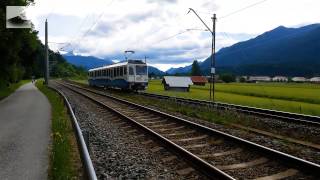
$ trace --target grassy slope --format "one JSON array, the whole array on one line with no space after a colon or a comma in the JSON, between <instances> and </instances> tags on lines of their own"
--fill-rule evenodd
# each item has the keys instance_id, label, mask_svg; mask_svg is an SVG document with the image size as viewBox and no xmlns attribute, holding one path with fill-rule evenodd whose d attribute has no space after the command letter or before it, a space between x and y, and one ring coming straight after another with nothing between
<instances>
[{"instance_id":1,"label":"grassy slope","mask_svg":"<svg viewBox=\"0 0 320 180\"><path fill-rule=\"evenodd\" d=\"M77 172L80 168L79 165L81 164L79 154L77 150L76 139L75 139L71 123L62 99L57 93L43 85L43 81L38 81L36 84L39 90L47 96L51 104L52 108L52 134L51 132L52 140L52 144L50 158L50 162L49 179L78 179L79 173Z\"/></svg>"},{"instance_id":2,"label":"grassy slope","mask_svg":"<svg viewBox=\"0 0 320 180\"><path fill-rule=\"evenodd\" d=\"M215 90L216 88L216 100L223 102L252 106L285 111L308 114L315 115L320 115L320 85L304 84L278 84L274 83L260 84L247 84L233 83L231 84L217 84ZM180 97L209 100L208 84L206 87L192 86L189 93L185 92L164 91L161 81L157 80L149 81L149 86L147 92L173 96L178 96Z\"/></svg>"},{"instance_id":3,"label":"grassy slope","mask_svg":"<svg viewBox=\"0 0 320 180\"><path fill-rule=\"evenodd\" d=\"M0 100L3 99L8 96L21 86L31 81L29 80L23 80L17 83L13 84L12 83L9 87L1 88L0 89Z\"/></svg>"}]
</instances>

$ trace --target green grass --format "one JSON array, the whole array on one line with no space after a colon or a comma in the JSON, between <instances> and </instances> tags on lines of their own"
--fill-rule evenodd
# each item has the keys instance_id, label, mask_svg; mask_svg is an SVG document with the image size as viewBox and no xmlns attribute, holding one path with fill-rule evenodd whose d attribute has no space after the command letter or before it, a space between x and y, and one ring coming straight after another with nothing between
<instances>
[{"instance_id":1,"label":"green grass","mask_svg":"<svg viewBox=\"0 0 320 180\"><path fill-rule=\"evenodd\" d=\"M43 85L43 81L37 81L36 86L41 92L45 94L50 102L52 109L52 131L51 135L52 139L52 144L50 156L50 162L49 179L76 179L79 175L78 171L80 162L79 156L76 145L73 131L72 126L63 101L59 94Z\"/></svg>"},{"instance_id":2,"label":"green grass","mask_svg":"<svg viewBox=\"0 0 320 180\"><path fill-rule=\"evenodd\" d=\"M10 86L8 87L2 87L2 89L0 85L0 100L3 99L8 96L21 86L31 81L29 80L21 80L20 82L8 85Z\"/></svg>"},{"instance_id":3,"label":"green grass","mask_svg":"<svg viewBox=\"0 0 320 180\"><path fill-rule=\"evenodd\" d=\"M220 84L216 84L215 91L215 100L218 101L236 104L258 107L293 112L314 115L320 115L320 85L314 84L274 83L264 83L258 84L240 83ZM193 86L190 88L190 92L182 92L166 91L165 92L160 80L149 81L149 86L147 92L165 95L196 99L209 100L209 83L205 86Z\"/></svg>"}]
</instances>

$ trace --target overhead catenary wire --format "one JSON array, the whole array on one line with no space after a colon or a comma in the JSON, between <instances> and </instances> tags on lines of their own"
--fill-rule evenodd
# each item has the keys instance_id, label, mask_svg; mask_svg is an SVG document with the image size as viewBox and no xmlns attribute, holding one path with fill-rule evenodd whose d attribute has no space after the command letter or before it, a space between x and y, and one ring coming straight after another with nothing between
<instances>
[{"instance_id":1,"label":"overhead catenary wire","mask_svg":"<svg viewBox=\"0 0 320 180\"><path fill-rule=\"evenodd\" d=\"M258 2L257 2L244 7L234 11L230 13L224 15L220 17L219 18L219 19L223 19L238 13L250 8L251 8L258 5L263 3L269 0L263 0Z\"/></svg>"},{"instance_id":2,"label":"overhead catenary wire","mask_svg":"<svg viewBox=\"0 0 320 180\"><path fill-rule=\"evenodd\" d=\"M71 42L69 43L71 47L71 48L73 52L75 48L75 44L79 44L79 42L81 42L85 36L87 36L88 33L92 31L92 30L99 22L104 15L106 8L104 8L102 12L101 12L96 20L82 35L76 42L77 43L71 43ZM111 0L106 6L107 7L111 5L115 0Z\"/></svg>"}]
</instances>

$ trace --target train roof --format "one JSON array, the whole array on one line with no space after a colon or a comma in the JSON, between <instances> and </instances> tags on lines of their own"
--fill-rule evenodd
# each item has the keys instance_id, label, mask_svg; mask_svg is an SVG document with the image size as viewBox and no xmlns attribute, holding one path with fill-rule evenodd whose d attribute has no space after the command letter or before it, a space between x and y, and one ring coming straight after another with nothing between
<instances>
[{"instance_id":1,"label":"train roof","mask_svg":"<svg viewBox=\"0 0 320 180\"><path fill-rule=\"evenodd\" d=\"M128 60L128 61L116 63L115 64L107 65L100 67L87 70L90 72L91 71L100 70L106 68L116 67L120 66L124 66L128 64L147 64L141 60Z\"/></svg>"}]
</instances>

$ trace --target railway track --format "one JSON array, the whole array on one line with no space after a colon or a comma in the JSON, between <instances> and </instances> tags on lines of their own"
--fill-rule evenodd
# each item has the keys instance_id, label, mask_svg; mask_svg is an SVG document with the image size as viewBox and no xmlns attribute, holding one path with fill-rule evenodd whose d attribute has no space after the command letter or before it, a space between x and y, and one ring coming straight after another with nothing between
<instances>
[{"instance_id":1,"label":"railway track","mask_svg":"<svg viewBox=\"0 0 320 180\"><path fill-rule=\"evenodd\" d=\"M174 101L174 102L182 104L193 105L199 106L210 107L215 108L221 110L231 110L246 114L258 116L273 119L277 119L289 122L291 122L303 124L307 124L316 126L320 126L320 118L319 116L315 116L295 113L273 110L247 106L232 104L229 103L215 102L203 100L185 98L170 96L156 94L152 93L140 92L136 92L136 94L147 97L151 98L155 98L157 99ZM82 86L84 85L82 84L71 81L66 81L69 83L76 84Z\"/></svg>"},{"instance_id":2,"label":"railway track","mask_svg":"<svg viewBox=\"0 0 320 180\"><path fill-rule=\"evenodd\" d=\"M209 128L159 111L107 95L100 92L74 85L63 83L62 85L71 90L81 95L114 112L143 129L171 150L191 164L196 169L210 177L218 177L222 179L280 179L284 178L291 179L319 179L320 165L262 146L240 138Z\"/></svg>"},{"instance_id":3,"label":"railway track","mask_svg":"<svg viewBox=\"0 0 320 180\"><path fill-rule=\"evenodd\" d=\"M293 113L273 110L253 107L238 105L219 102L214 102L202 100L191 99L176 97L161 95L151 93L141 92L137 92L137 94L144 96L153 98L171 100L176 102L185 104L212 107L223 110L233 110L241 113L253 115L260 116L268 118L278 119L291 122L295 122L304 124L308 124L320 126L320 118L319 116L315 116Z\"/></svg>"}]
</instances>

